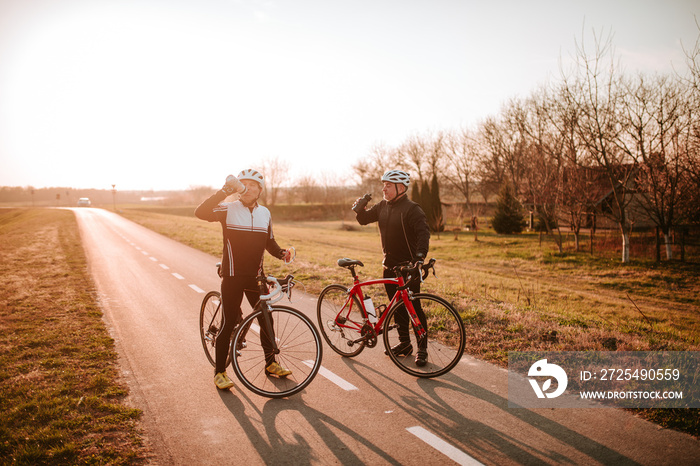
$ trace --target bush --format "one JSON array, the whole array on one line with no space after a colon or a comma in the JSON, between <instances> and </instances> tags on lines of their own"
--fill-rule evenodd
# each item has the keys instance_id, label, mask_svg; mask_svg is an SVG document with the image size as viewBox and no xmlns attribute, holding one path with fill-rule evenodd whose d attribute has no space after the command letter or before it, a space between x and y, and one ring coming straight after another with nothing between
<instances>
[{"instance_id":1,"label":"bush","mask_svg":"<svg viewBox=\"0 0 700 466\"><path fill-rule=\"evenodd\" d=\"M526 223L525 221L520 203L515 196L512 187L506 181L502 186L498 196L496 208L491 223L495 231L500 234L506 234L521 233Z\"/></svg>"}]
</instances>

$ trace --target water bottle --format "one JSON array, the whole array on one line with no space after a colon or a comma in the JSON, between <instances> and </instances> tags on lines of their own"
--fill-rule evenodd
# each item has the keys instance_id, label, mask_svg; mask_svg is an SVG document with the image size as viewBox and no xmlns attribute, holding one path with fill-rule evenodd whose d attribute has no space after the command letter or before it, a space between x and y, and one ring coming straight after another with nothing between
<instances>
[{"instance_id":1,"label":"water bottle","mask_svg":"<svg viewBox=\"0 0 700 466\"><path fill-rule=\"evenodd\" d=\"M371 199L372 198L371 194L367 193L360 199L357 202L352 208L352 210L356 212L356 213L361 211L364 210Z\"/></svg>"},{"instance_id":2,"label":"water bottle","mask_svg":"<svg viewBox=\"0 0 700 466\"><path fill-rule=\"evenodd\" d=\"M370 297L365 297L364 302L365 309L367 313L369 321L373 324L377 322L377 318L375 308L372 301Z\"/></svg>"}]
</instances>

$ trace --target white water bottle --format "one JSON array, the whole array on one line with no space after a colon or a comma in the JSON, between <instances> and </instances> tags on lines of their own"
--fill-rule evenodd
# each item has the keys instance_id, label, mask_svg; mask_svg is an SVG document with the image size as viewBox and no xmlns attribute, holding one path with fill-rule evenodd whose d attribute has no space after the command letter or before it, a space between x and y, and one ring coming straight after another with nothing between
<instances>
[{"instance_id":1,"label":"white water bottle","mask_svg":"<svg viewBox=\"0 0 700 466\"><path fill-rule=\"evenodd\" d=\"M369 321L373 324L377 322L377 318L375 308L372 301L370 297L365 297L364 302L365 309L367 313Z\"/></svg>"}]
</instances>

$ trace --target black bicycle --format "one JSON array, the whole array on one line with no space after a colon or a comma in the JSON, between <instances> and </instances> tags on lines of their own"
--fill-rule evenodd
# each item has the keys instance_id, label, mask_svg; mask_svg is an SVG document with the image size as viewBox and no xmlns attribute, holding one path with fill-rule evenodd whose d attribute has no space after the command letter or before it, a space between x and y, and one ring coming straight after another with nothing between
<instances>
[{"instance_id":1,"label":"black bicycle","mask_svg":"<svg viewBox=\"0 0 700 466\"><path fill-rule=\"evenodd\" d=\"M243 385L258 395L273 398L281 398L293 395L304 389L313 379L321 368L322 350L321 338L313 322L301 312L289 306L273 305L285 295L289 298L296 283L290 274L282 280L262 274L256 278L261 297L253 311L235 328L230 342L226 367L230 362L237 377ZM215 352L216 338L221 329L223 321L223 313L221 297L219 291L210 291L205 297L202 303L200 313L200 333L206 356L211 364L215 366ZM283 377L276 377L268 375L265 370L266 362L272 356L281 365L293 371L290 375ZM220 275L220 264L216 265Z\"/></svg>"}]
</instances>

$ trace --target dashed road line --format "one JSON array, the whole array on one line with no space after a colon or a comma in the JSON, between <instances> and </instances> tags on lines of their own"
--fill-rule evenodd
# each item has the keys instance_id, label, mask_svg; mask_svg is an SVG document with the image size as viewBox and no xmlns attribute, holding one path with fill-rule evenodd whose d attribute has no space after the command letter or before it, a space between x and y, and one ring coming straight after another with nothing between
<instances>
[{"instance_id":1,"label":"dashed road line","mask_svg":"<svg viewBox=\"0 0 700 466\"><path fill-rule=\"evenodd\" d=\"M169 267L166 265L162 263L158 265L165 270L169 270Z\"/></svg>"},{"instance_id":2,"label":"dashed road line","mask_svg":"<svg viewBox=\"0 0 700 466\"><path fill-rule=\"evenodd\" d=\"M202 294L206 292L205 291L193 284L192 284L187 285L192 289L198 293Z\"/></svg>"},{"instance_id":3,"label":"dashed road line","mask_svg":"<svg viewBox=\"0 0 700 466\"><path fill-rule=\"evenodd\" d=\"M177 273L173 272L172 275L179 280L184 280L184 277Z\"/></svg>"},{"instance_id":4,"label":"dashed road line","mask_svg":"<svg viewBox=\"0 0 700 466\"><path fill-rule=\"evenodd\" d=\"M359 390L358 388L349 382L322 366L321 366L319 370L318 374L324 377L344 390L347 391ZM312 361L304 361L304 363L310 367L312 367L314 362Z\"/></svg>"},{"instance_id":5,"label":"dashed road line","mask_svg":"<svg viewBox=\"0 0 700 466\"><path fill-rule=\"evenodd\" d=\"M451 459L461 465L467 465L471 466L482 465L481 463L462 451L420 426L414 426L406 429L406 430Z\"/></svg>"}]
</instances>

